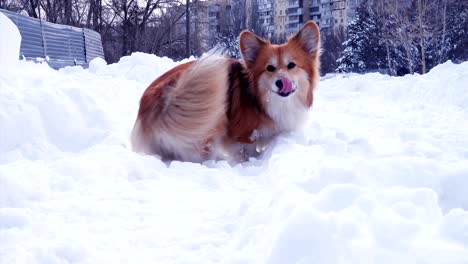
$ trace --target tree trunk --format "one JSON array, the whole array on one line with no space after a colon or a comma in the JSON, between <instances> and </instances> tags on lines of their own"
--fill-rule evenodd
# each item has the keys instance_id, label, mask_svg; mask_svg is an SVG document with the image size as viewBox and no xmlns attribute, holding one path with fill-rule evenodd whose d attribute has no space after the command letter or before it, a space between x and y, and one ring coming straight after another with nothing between
<instances>
[{"instance_id":1,"label":"tree trunk","mask_svg":"<svg viewBox=\"0 0 468 264\"><path fill-rule=\"evenodd\" d=\"M100 33L103 31L102 22L103 24L102 13L102 0L97 0L98 2L98 6L97 15L99 20L98 22L99 24L95 26L99 27L97 28Z\"/></svg>"},{"instance_id":2,"label":"tree trunk","mask_svg":"<svg viewBox=\"0 0 468 264\"><path fill-rule=\"evenodd\" d=\"M64 18L63 20L66 25L72 25L72 3L71 1L73 0L64 0Z\"/></svg>"},{"instance_id":3,"label":"tree trunk","mask_svg":"<svg viewBox=\"0 0 468 264\"><path fill-rule=\"evenodd\" d=\"M393 71L391 63L390 52L390 48L388 42L389 41L385 41L387 60L388 73L389 75L393 75Z\"/></svg>"},{"instance_id":4,"label":"tree trunk","mask_svg":"<svg viewBox=\"0 0 468 264\"><path fill-rule=\"evenodd\" d=\"M38 18L38 13L37 15L36 9L38 5L37 1L31 0L29 1L30 5L30 9L29 12L28 12L31 17Z\"/></svg>"},{"instance_id":5,"label":"tree trunk","mask_svg":"<svg viewBox=\"0 0 468 264\"><path fill-rule=\"evenodd\" d=\"M413 61L411 55L411 48L407 45L405 45L406 57L407 55L408 63L408 68L410 72L410 74L414 74L413 63Z\"/></svg>"},{"instance_id":6,"label":"tree trunk","mask_svg":"<svg viewBox=\"0 0 468 264\"><path fill-rule=\"evenodd\" d=\"M444 7L443 8L442 27L443 25L442 31L442 35L441 46L439 50L439 53L438 64L442 63L443 58L445 55L445 51L444 53L445 48L445 44L446 32L446 24L447 6L447 0L443 0Z\"/></svg>"},{"instance_id":7,"label":"tree trunk","mask_svg":"<svg viewBox=\"0 0 468 264\"><path fill-rule=\"evenodd\" d=\"M186 58L189 58L190 56L190 19L190 10L189 6L190 2L189 0L186 0Z\"/></svg>"},{"instance_id":8,"label":"tree trunk","mask_svg":"<svg viewBox=\"0 0 468 264\"><path fill-rule=\"evenodd\" d=\"M422 74L425 74L426 72L425 50L424 41L424 37L423 18L423 5L422 0L418 0L418 19L419 35L419 39L421 51L421 60L422 70Z\"/></svg>"},{"instance_id":9,"label":"tree trunk","mask_svg":"<svg viewBox=\"0 0 468 264\"><path fill-rule=\"evenodd\" d=\"M122 56L126 56L128 52L129 47L128 42L129 42L128 38L129 30L129 23L128 12L126 3L123 3L122 8L123 8L124 16L122 23L122 32L123 30L122 37Z\"/></svg>"},{"instance_id":10,"label":"tree trunk","mask_svg":"<svg viewBox=\"0 0 468 264\"><path fill-rule=\"evenodd\" d=\"M87 17L86 22L86 26L87 28L91 28L91 19L94 13L95 7L95 1L93 0L90 1L90 6L89 8Z\"/></svg>"}]
</instances>

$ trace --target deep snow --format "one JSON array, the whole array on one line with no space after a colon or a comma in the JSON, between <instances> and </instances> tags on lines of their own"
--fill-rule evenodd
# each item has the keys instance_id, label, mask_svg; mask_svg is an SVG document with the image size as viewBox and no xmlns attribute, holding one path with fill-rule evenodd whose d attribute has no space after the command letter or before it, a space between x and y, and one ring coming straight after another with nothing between
<instances>
[{"instance_id":1,"label":"deep snow","mask_svg":"<svg viewBox=\"0 0 468 264\"><path fill-rule=\"evenodd\" d=\"M308 121L302 130L280 137L260 159L233 166L222 161L197 164L179 162L163 163L156 157L133 153L129 147L129 135L137 112L139 99L146 86L157 76L177 64L168 59L140 53L136 53L108 66L102 59L95 59L88 69L69 67L56 71L43 64L22 61L16 65L0 66L0 263L300 263L373 263L377 264L394 263L468 263L468 78L468 63L455 65L450 62L437 67L425 76L390 77L378 74L354 75L326 78L320 83Z\"/></svg>"},{"instance_id":2,"label":"deep snow","mask_svg":"<svg viewBox=\"0 0 468 264\"><path fill-rule=\"evenodd\" d=\"M0 64L6 65L16 63L18 60L20 52L21 36L18 29L15 25L7 16L0 12Z\"/></svg>"}]
</instances>

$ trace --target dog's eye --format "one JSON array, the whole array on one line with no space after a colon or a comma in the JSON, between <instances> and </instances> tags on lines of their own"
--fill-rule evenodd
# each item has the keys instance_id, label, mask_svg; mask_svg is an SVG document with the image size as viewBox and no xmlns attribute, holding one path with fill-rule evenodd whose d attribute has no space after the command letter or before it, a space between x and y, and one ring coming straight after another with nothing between
<instances>
[{"instance_id":1,"label":"dog's eye","mask_svg":"<svg viewBox=\"0 0 468 264\"><path fill-rule=\"evenodd\" d=\"M267 66L267 71L272 72L274 72L276 69L274 66L270 65Z\"/></svg>"},{"instance_id":2,"label":"dog's eye","mask_svg":"<svg viewBox=\"0 0 468 264\"><path fill-rule=\"evenodd\" d=\"M288 70L289 69L291 69L295 67L297 65L295 63L291 62L287 65Z\"/></svg>"}]
</instances>

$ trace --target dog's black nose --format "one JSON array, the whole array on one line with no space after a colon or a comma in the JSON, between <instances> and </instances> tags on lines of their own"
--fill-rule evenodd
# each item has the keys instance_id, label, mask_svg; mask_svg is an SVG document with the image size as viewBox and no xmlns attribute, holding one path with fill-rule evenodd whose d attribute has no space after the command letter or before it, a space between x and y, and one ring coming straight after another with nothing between
<instances>
[{"instance_id":1,"label":"dog's black nose","mask_svg":"<svg viewBox=\"0 0 468 264\"><path fill-rule=\"evenodd\" d=\"M282 79L281 81L280 79L276 81L275 84L277 87L281 89L283 86L283 84Z\"/></svg>"}]
</instances>

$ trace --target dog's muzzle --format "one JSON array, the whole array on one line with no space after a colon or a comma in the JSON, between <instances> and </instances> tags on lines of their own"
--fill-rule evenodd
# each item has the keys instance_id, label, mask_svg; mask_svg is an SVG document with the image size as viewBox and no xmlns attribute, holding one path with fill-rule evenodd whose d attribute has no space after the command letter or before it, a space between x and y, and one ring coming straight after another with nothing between
<instances>
[{"instance_id":1,"label":"dog's muzzle","mask_svg":"<svg viewBox=\"0 0 468 264\"><path fill-rule=\"evenodd\" d=\"M277 94L283 97L286 97L290 95L295 92L292 81L290 79L286 78L283 77L283 78L276 80L275 84L278 88L278 91L276 91Z\"/></svg>"}]
</instances>

